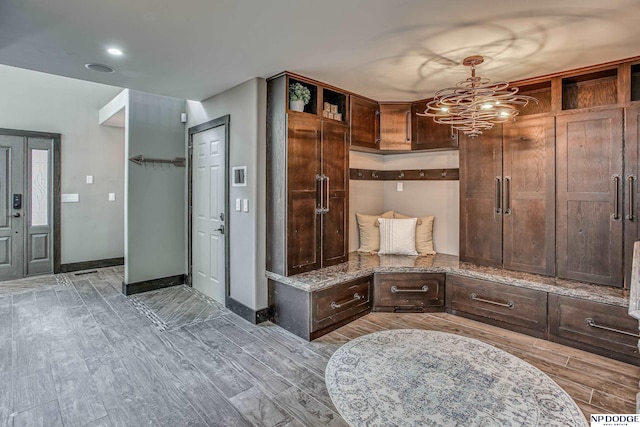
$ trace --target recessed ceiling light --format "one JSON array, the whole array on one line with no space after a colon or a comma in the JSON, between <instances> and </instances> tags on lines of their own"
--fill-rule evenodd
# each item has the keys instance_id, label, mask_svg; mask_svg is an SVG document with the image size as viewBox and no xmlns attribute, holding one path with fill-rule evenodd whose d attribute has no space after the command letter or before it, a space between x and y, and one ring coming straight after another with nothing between
<instances>
[{"instance_id":1,"label":"recessed ceiling light","mask_svg":"<svg viewBox=\"0 0 640 427\"><path fill-rule=\"evenodd\" d=\"M108 48L107 51L110 54L115 56L119 56L123 55L123 54L122 50L118 49L119 48L115 48L111 47L113 48Z\"/></svg>"},{"instance_id":2,"label":"recessed ceiling light","mask_svg":"<svg viewBox=\"0 0 640 427\"><path fill-rule=\"evenodd\" d=\"M115 70L111 67L103 64L95 63L87 63L84 67L92 71L107 73L113 73Z\"/></svg>"}]
</instances>

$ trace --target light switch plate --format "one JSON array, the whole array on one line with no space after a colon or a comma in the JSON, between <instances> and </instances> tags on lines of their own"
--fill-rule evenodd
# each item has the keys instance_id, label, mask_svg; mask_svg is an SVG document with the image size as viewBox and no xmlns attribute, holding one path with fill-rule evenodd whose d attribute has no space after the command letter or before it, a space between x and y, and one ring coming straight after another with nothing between
<instances>
[{"instance_id":1,"label":"light switch plate","mask_svg":"<svg viewBox=\"0 0 640 427\"><path fill-rule=\"evenodd\" d=\"M86 183L89 184L93 184L93 176L89 175L87 176L86 177Z\"/></svg>"},{"instance_id":2,"label":"light switch plate","mask_svg":"<svg viewBox=\"0 0 640 427\"><path fill-rule=\"evenodd\" d=\"M398 192L402 192L403 190L403 182L398 182L397 185L397 190Z\"/></svg>"},{"instance_id":3,"label":"light switch plate","mask_svg":"<svg viewBox=\"0 0 640 427\"><path fill-rule=\"evenodd\" d=\"M116 194L114 193L108 193L108 200L111 201L115 201L116 199Z\"/></svg>"},{"instance_id":4,"label":"light switch plate","mask_svg":"<svg viewBox=\"0 0 640 427\"><path fill-rule=\"evenodd\" d=\"M239 212L241 211L241 200L242 199L238 198L236 200L236 211Z\"/></svg>"},{"instance_id":5,"label":"light switch plate","mask_svg":"<svg viewBox=\"0 0 640 427\"><path fill-rule=\"evenodd\" d=\"M248 199L243 199L243 210L244 212L248 212L249 210L249 204Z\"/></svg>"}]
</instances>

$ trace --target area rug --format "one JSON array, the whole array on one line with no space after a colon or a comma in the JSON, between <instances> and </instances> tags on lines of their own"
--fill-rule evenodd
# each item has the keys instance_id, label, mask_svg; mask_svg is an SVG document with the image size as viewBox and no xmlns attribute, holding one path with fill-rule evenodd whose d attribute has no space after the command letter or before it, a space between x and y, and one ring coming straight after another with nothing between
<instances>
[{"instance_id":1,"label":"area rug","mask_svg":"<svg viewBox=\"0 0 640 427\"><path fill-rule=\"evenodd\" d=\"M453 426L548 427L587 426L586 419L570 396L543 372L513 355L480 341L448 333L408 329L376 332L350 341L337 350L330 359L325 374L327 388L334 404L344 419L352 426L431 426L436 427Z\"/></svg>"}]
</instances>

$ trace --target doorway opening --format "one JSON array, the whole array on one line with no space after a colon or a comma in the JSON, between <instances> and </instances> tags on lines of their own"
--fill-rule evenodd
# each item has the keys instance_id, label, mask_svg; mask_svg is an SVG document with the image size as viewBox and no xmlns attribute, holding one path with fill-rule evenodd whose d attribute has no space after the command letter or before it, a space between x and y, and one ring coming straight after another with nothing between
<instances>
[{"instance_id":1,"label":"doorway opening","mask_svg":"<svg viewBox=\"0 0 640 427\"><path fill-rule=\"evenodd\" d=\"M61 182L60 178L61 164L61 134L7 129L0 129L0 281L16 279L29 276L56 273L60 273L60 262Z\"/></svg>"},{"instance_id":2,"label":"doorway opening","mask_svg":"<svg viewBox=\"0 0 640 427\"><path fill-rule=\"evenodd\" d=\"M230 295L229 248L229 166L229 130L230 116L227 115L190 128L188 141L189 155L188 186L188 271L186 283L196 289L226 306Z\"/></svg>"}]
</instances>

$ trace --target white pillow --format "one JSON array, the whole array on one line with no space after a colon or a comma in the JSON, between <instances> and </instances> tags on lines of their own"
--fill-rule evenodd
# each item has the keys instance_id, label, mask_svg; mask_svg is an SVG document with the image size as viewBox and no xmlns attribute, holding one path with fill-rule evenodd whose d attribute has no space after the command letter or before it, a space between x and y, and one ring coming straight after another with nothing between
<instances>
[{"instance_id":1,"label":"white pillow","mask_svg":"<svg viewBox=\"0 0 640 427\"><path fill-rule=\"evenodd\" d=\"M416 250L421 255L435 255L436 253L434 249L433 238L433 232L434 216L425 216L420 218L419 216L416 228ZM412 217L396 212L394 214L394 218L406 219Z\"/></svg>"},{"instance_id":2,"label":"white pillow","mask_svg":"<svg viewBox=\"0 0 640 427\"><path fill-rule=\"evenodd\" d=\"M378 220L380 227L380 246L379 255L387 254L410 255L418 255L415 242L417 218L403 219L393 219L379 218Z\"/></svg>"}]
</instances>

